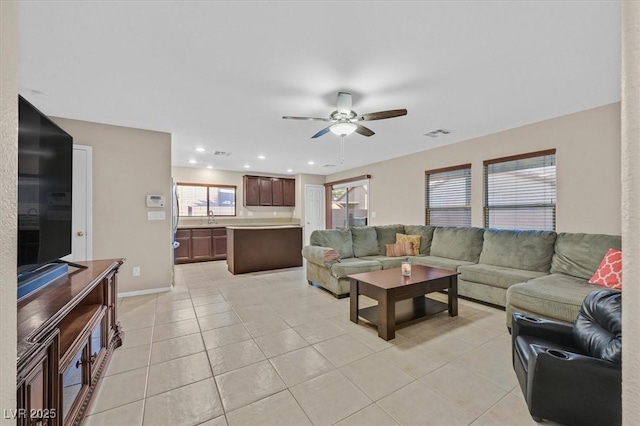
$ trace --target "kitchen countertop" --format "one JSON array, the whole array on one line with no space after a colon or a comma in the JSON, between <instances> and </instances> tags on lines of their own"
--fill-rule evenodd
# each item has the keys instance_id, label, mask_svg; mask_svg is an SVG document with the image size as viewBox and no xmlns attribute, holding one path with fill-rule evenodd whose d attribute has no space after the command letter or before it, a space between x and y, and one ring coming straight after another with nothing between
<instances>
[{"instance_id":1,"label":"kitchen countertop","mask_svg":"<svg viewBox=\"0 0 640 426\"><path fill-rule=\"evenodd\" d=\"M240 230L248 229L248 230L271 229L282 229L297 228L301 228L301 225L295 224L270 224L268 225L238 225L226 226L227 229Z\"/></svg>"},{"instance_id":2,"label":"kitchen countertop","mask_svg":"<svg viewBox=\"0 0 640 426\"><path fill-rule=\"evenodd\" d=\"M255 222L257 223L235 224L224 224L214 223L210 224L206 223L200 224L180 224L177 229L207 228L229 228L233 229L254 228L266 229L288 227L301 227L301 225L294 223L265 223Z\"/></svg>"}]
</instances>

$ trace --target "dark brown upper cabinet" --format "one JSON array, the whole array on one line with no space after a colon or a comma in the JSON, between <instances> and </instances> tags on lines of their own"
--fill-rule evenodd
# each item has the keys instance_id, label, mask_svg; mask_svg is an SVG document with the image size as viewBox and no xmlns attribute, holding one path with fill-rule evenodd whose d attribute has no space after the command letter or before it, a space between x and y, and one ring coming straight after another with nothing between
<instances>
[{"instance_id":1,"label":"dark brown upper cabinet","mask_svg":"<svg viewBox=\"0 0 640 426\"><path fill-rule=\"evenodd\" d=\"M274 206L295 207L295 179L243 175L244 185L244 206Z\"/></svg>"}]
</instances>

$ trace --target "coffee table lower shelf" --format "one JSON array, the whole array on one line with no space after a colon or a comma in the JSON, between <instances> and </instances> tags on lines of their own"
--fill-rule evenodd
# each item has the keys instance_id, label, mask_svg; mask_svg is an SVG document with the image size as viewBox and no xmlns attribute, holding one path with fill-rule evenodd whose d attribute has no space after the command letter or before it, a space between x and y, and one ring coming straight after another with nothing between
<instances>
[{"instance_id":1,"label":"coffee table lower shelf","mask_svg":"<svg viewBox=\"0 0 640 426\"><path fill-rule=\"evenodd\" d=\"M396 302L395 311L395 325L397 326L418 319L434 315L448 310L448 304L423 296L415 298ZM363 318L374 324L379 325L378 316L378 305L369 307L358 310L358 315Z\"/></svg>"}]
</instances>

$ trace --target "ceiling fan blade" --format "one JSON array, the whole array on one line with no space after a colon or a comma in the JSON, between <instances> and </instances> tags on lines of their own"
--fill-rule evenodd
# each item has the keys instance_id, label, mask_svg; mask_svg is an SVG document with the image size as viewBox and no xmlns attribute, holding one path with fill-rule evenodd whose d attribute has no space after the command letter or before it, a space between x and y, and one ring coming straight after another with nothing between
<instances>
[{"instance_id":1,"label":"ceiling fan blade","mask_svg":"<svg viewBox=\"0 0 640 426\"><path fill-rule=\"evenodd\" d=\"M332 126L329 126L321 130L311 137L312 138L317 138L329 132L331 127Z\"/></svg>"},{"instance_id":2,"label":"ceiling fan blade","mask_svg":"<svg viewBox=\"0 0 640 426\"><path fill-rule=\"evenodd\" d=\"M339 92L337 96L337 112L344 114L350 114L352 107L352 94L345 92Z\"/></svg>"},{"instance_id":3,"label":"ceiling fan blade","mask_svg":"<svg viewBox=\"0 0 640 426\"><path fill-rule=\"evenodd\" d=\"M363 114L357 119L362 120L370 121L375 120L386 119L401 116L407 115L407 109L398 109L394 110L383 111L365 114Z\"/></svg>"},{"instance_id":4,"label":"ceiling fan blade","mask_svg":"<svg viewBox=\"0 0 640 426\"><path fill-rule=\"evenodd\" d=\"M375 134L373 131L368 128L357 123L354 123L357 127L355 131L357 133L367 137L371 136Z\"/></svg>"},{"instance_id":5,"label":"ceiling fan blade","mask_svg":"<svg viewBox=\"0 0 640 426\"><path fill-rule=\"evenodd\" d=\"M284 116L281 118L286 119L302 120L313 121L322 121L328 122L333 121L327 118L307 117L288 116Z\"/></svg>"}]
</instances>

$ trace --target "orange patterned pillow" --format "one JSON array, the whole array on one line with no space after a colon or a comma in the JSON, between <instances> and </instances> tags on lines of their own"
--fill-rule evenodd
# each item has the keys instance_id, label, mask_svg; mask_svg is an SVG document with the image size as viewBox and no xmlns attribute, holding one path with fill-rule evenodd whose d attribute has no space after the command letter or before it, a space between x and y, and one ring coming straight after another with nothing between
<instances>
[{"instance_id":1,"label":"orange patterned pillow","mask_svg":"<svg viewBox=\"0 0 640 426\"><path fill-rule=\"evenodd\" d=\"M420 254L420 250L421 236L419 235L411 235L396 233L396 243L402 243L407 242L411 243L413 247L412 254L416 256Z\"/></svg>"},{"instance_id":2,"label":"orange patterned pillow","mask_svg":"<svg viewBox=\"0 0 640 426\"><path fill-rule=\"evenodd\" d=\"M622 252L619 250L611 248L606 253L594 275L590 278L589 283L620 290L622 289Z\"/></svg>"},{"instance_id":3,"label":"orange patterned pillow","mask_svg":"<svg viewBox=\"0 0 640 426\"><path fill-rule=\"evenodd\" d=\"M413 247L411 243L407 242L402 242L404 243L386 244L386 256L391 257L409 256L413 254Z\"/></svg>"}]
</instances>

